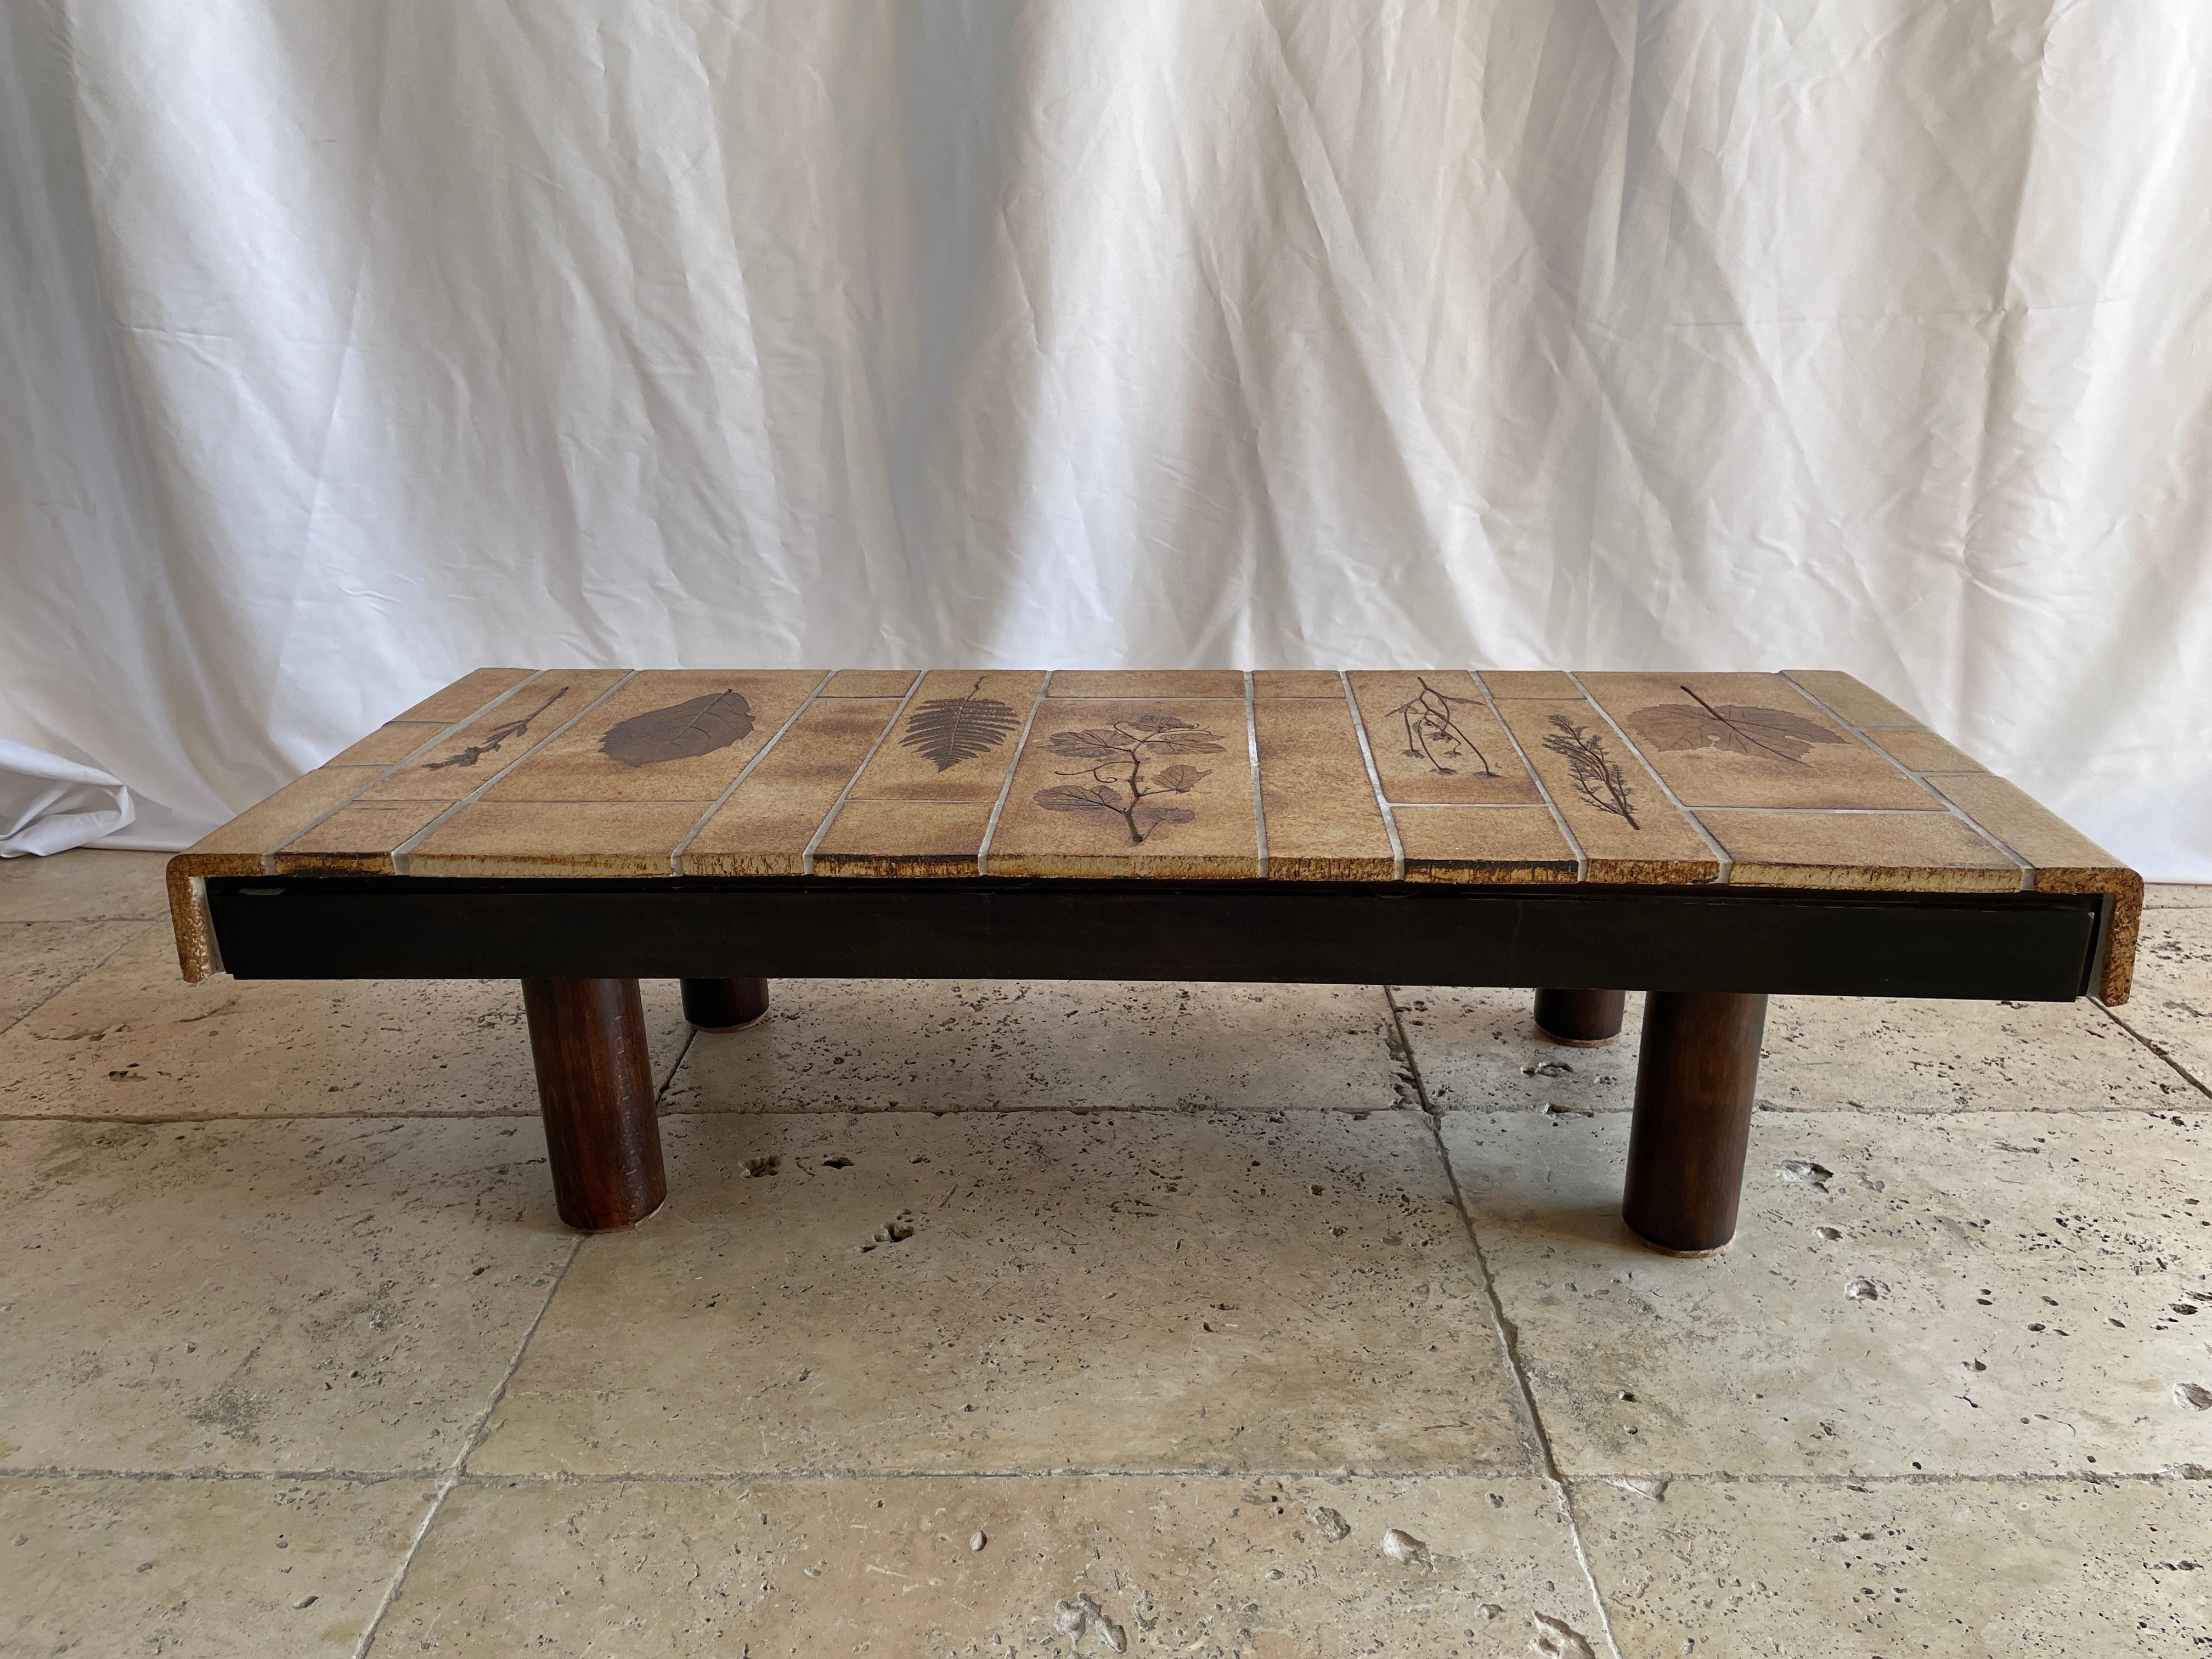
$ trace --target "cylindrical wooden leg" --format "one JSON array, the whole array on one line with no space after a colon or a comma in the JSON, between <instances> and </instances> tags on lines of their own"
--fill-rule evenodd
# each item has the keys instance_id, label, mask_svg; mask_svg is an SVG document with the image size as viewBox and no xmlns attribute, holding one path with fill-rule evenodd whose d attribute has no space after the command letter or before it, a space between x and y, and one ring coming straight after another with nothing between
<instances>
[{"instance_id":1,"label":"cylindrical wooden leg","mask_svg":"<svg viewBox=\"0 0 2212 1659\"><path fill-rule=\"evenodd\" d=\"M659 1209L666 1192L644 1019L638 984L634 979L534 978L521 981L559 1214L571 1227L593 1231L633 1226Z\"/></svg>"},{"instance_id":2,"label":"cylindrical wooden leg","mask_svg":"<svg viewBox=\"0 0 2212 1659\"><path fill-rule=\"evenodd\" d=\"M1754 994L1656 992L1646 995L1623 1212L1631 1230L1662 1249L1687 1254L1717 1250L1729 1243L1735 1229L1767 999Z\"/></svg>"},{"instance_id":3,"label":"cylindrical wooden leg","mask_svg":"<svg viewBox=\"0 0 2212 1659\"><path fill-rule=\"evenodd\" d=\"M1539 989L1534 1000L1534 1023L1540 1033L1555 1042L1575 1047L1601 1047L1619 1040L1624 1019L1626 993L1620 990Z\"/></svg>"},{"instance_id":4,"label":"cylindrical wooden leg","mask_svg":"<svg viewBox=\"0 0 2212 1659\"><path fill-rule=\"evenodd\" d=\"M714 1030L736 1030L752 1024L766 1015L769 999L767 980L761 978L729 978L726 979L687 979L681 981L683 1006L686 1020L696 1029Z\"/></svg>"}]
</instances>

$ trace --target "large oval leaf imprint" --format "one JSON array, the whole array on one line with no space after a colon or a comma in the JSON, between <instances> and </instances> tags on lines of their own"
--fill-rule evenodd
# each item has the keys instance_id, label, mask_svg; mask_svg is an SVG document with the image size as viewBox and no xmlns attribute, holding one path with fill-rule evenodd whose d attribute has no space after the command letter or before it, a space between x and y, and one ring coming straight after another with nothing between
<instances>
[{"instance_id":1,"label":"large oval leaf imprint","mask_svg":"<svg viewBox=\"0 0 2212 1659\"><path fill-rule=\"evenodd\" d=\"M745 698L737 691L726 690L633 716L611 727L602 738L601 752L621 764L633 768L706 755L740 741L754 729L754 715Z\"/></svg>"}]
</instances>

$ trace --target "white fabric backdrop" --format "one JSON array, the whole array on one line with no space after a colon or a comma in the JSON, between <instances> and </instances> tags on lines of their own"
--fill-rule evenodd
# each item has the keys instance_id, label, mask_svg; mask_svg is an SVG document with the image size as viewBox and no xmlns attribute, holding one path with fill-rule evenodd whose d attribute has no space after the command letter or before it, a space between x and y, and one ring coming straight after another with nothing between
<instances>
[{"instance_id":1,"label":"white fabric backdrop","mask_svg":"<svg viewBox=\"0 0 2212 1659\"><path fill-rule=\"evenodd\" d=\"M464 0L15 0L0 11L0 733L109 770L140 795L147 838L224 817L436 684L477 663L1845 666L1918 710L2156 876L2212 878L2212 9L2197 0L1392 5L1115 0L890 6Z\"/></svg>"}]
</instances>

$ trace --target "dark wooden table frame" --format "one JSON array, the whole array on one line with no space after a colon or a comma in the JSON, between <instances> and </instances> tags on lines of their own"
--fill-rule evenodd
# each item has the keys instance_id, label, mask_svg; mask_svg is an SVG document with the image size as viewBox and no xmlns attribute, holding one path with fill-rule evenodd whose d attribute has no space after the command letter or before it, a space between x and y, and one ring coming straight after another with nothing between
<instances>
[{"instance_id":1,"label":"dark wooden table frame","mask_svg":"<svg viewBox=\"0 0 2212 1659\"><path fill-rule=\"evenodd\" d=\"M1619 1035L1625 989L1647 992L1624 1205L1627 1224L1650 1244L1682 1254L1719 1249L1734 1235L1767 996L1775 994L2063 1001L2091 993L2108 940L2111 901L2100 895L1826 893L1788 890L1074 880L781 879L548 880L319 877L210 878L209 915L223 969L240 978L515 978L522 981L561 1217L585 1231L635 1225L666 1195L637 979L683 980L686 1016L701 1027L726 1030L761 1016L769 977L1042 978L1526 987L1538 990L1537 1024L1557 1041L1594 1045Z\"/></svg>"}]
</instances>

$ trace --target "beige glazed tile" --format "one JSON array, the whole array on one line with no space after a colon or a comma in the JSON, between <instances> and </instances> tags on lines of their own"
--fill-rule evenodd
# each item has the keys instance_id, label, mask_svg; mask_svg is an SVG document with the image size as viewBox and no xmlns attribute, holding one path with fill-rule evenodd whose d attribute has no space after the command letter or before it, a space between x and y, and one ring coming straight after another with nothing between
<instances>
[{"instance_id":1,"label":"beige glazed tile","mask_svg":"<svg viewBox=\"0 0 2212 1659\"><path fill-rule=\"evenodd\" d=\"M1785 677L1803 689L1843 720L1855 726L1867 728L1919 726L1923 723L1915 716L1847 673L1836 671L1787 671Z\"/></svg>"},{"instance_id":2,"label":"beige glazed tile","mask_svg":"<svg viewBox=\"0 0 2212 1659\"><path fill-rule=\"evenodd\" d=\"M1845 727L1779 675L1742 673L1663 674L1659 673L1583 673L1580 681L1687 806L1929 811L1941 805L1893 761Z\"/></svg>"},{"instance_id":3,"label":"beige glazed tile","mask_svg":"<svg viewBox=\"0 0 2212 1659\"><path fill-rule=\"evenodd\" d=\"M1557 1458L1570 1474L2132 1474L2212 1461L2212 1417L2188 1390L2212 1389L2203 1324L2212 1315L2212 1219L2201 1199L2212 1119L2128 1113L1895 1115L1759 1113L1753 1132L1739 1233L1724 1255L1686 1261L1637 1245L1618 1218L1628 1118L1460 1113L1444 1118L1444 1138Z\"/></svg>"},{"instance_id":4,"label":"beige glazed tile","mask_svg":"<svg viewBox=\"0 0 2212 1659\"><path fill-rule=\"evenodd\" d=\"M79 848L61 854L0 860L0 921L82 921L161 918L167 911L163 854Z\"/></svg>"},{"instance_id":5,"label":"beige glazed tile","mask_svg":"<svg viewBox=\"0 0 2212 1659\"><path fill-rule=\"evenodd\" d=\"M2202 1655L2212 1618L2212 1582L2203 1540L2212 1534L2212 1481L1885 1482L1878 1484L1695 1481L1672 1480L1657 1499L1604 1484L1578 1484L1574 1498L1581 1534L1624 1659L1700 1655L1944 1656L1944 1659L2121 1659Z\"/></svg>"},{"instance_id":6,"label":"beige glazed tile","mask_svg":"<svg viewBox=\"0 0 2212 1659\"><path fill-rule=\"evenodd\" d=\"M149 924L136 921L96 922L0 923L0 1029L2 1032L111 955L135 935L146 932Z\"/></svg>"},{"instance_id":7,"label":"beige glazed tile","mask_svg":"<svg viewBox=\"0 0 2212 1659\"><path fill-rule=\"evenodd\" d=\"M1596 1613L1556 1497L1534 1479L1354 1480L1183 1478L998 1480L940 1478L894 1481L558 1485L464 1483L440 1512L383 1628L392 1651L432 1655L781 1653L1274 1656L1384 1652L1421 1659L1525 1659L1539 1613L1596 1644ZM1394 1559L1379 1543L1393 1529L1425 1546L1425 1559Z\"/></svg>"},{"instance_id":8,"label":"beige glazed tile","mask_svg":"<svg viewBox=\"0 0 2212 1659\"><path fill-rule=\"evenodd\" d=\"M0 1655L70 1655L78 1659L158 1654L167 1659L234 1659L242 1655L349 1656L356 1651L435 1494L426 1480L144 1480L3 1478L0 1491L0 1553L9 1589L0 1600Z\"/></svg>"},{"instance_id":9,"label":"beige glazed tile","mask_svg":"<svg viewBox=\"0 0 2212 1659\"><path fill-rule=\"evenodd\" d=\"M1742 811L1706 808L1698 817L1735 860L1729 878L1732 885L1915 891L2018 891L2024 883L2019 866L1963 820L1949 813Z\"/></svg>"},{"instance_id":10,"label":"beige glazed tile","mask_svg":"<svg viewBox=\"0 0 2212 1659\"><path fill-rule=\"evenodd\" d=\"M1558 671L1515 671L1482 670L1478 677L1492 697L1500 701L1530 698L1555 701L1563 700L1582 701L1583 694L1570 674Z\"/></svg>"},{"instance_id":11,"label":"beige glazed tile","mask_svg":"<svg viewBox=\"0 0 2212 1659\"><path fill-rule=\"evenodd\" d=\"M795 875L802 872L806 849L872 748L883 736L897 705L896 700L854 696L816 701L799 714L787 732L699 829L682 854L684 873L706 875Z\"/></svg>"},{"instance_id":12,"label":"beige glazed tile","mask_svg":"<svg viewBox=\"0 0 2212 1659\"><path fill-rule=\"evenodd\" d=\"M195 874L253 874L263 870L264 856L337 808L381 775L377 769L328 767L305 774L211 832L179 856Z\"/></svg>"},{"instance_id":13,"label":"beige glazed tile","mask_svg":"<svg viewBox=\"0 0 2212 1659\"><path fill-rule=\"evenodd\" d=\"M718 799L826 679L825 674L807 671L643 671L629 678L568 729L538 748L491 786L484 799L494 802L707 802Z\"/></svg>"},{"instance_id":14,"label":"beige glazed tile","mask_svg":"<svg viewBox=\"0 0 2212 1659\"><path fill-rule=\"evenodd\" d=\"M979 856L989 823L992 803L983 801L848 800L817 845L813 868L817 874L874 878L973 876L979 872Z\"/></svg>"},{"instance_id":15,"label":"beige glazed tile","mask_svg":"<svg viewBox=\"0 0 2212 1659\"><path fill-rule=\"evenodd\" d=\"M1017 766L988 854L990 875L1237 878L1256 877L1258 845L1245 708L1242 701L1075 699L1047 701Z\"/></svg>"},{"instance_id":16,"label":"beige glazed tile","mask_svg":"<svg viewBox=\"0 0 2212 1659\"><path fill-rule=\"evenodd\" d=\"M1047 695L1054 698L1243 698L1246 693L1242 671L1226 670L1165 671L1101 671L1061 670L1053 675Z\"/></svg>"},{"instance_id":17,"label":"beige glazed tile","mask_svg":"<svg viewBox=\"0 0 2212 1659\"><path fill-rule=\"evenodd\" d=\"M1670 801L1652 775L1586 699L1567 700L1515 699L1501 702L1499 710L1584 854L1586 881L1670 884L1712 882L1720 876L1720 861L1689 817Z\"/></svg>"},{"instance_id":18,"label":"beige glazed tile","mask_svg":"<svg viewBox=\"0 0 2212 1659\"><path fill-rule=\"evenodd\" d=\"M706 801L525 802L483 800L465 805L403 854L410 875L454 877L667 877L672 874L677 849L707 815Z\"/></svg>"},{"instance_id":19,"label":"beige glazed tile","mask_svg":"<svg viewBox=\"0 0 2212 1659\"><path fill-rule=\"evenodd\" d=\"M426 722L450 724L469 720L493 701L531 678L537 671L520 668L493 667L474 670L414 706L391 717L392 722Z\"/></svg>"},{"instance_id":20,"label":"beige glazed tile","mask_svg":"<svg viewBox=\"0 0 2212 1659\"><path fill-rule=\"evenodd\" d=\"M1574 882L1577 875L1577 860L1547 807L1400 806L1394 811L1410 881L1519 884Z\"/></svg>"},{"instance_id":21,"label":"beige glazed tile","mask_svg":"<svg viewBox=\"0 0 2212 1659\"><path fill-rule=\"evenodd\" d=\"M1917 729L1887 731L1876 730L1867 732L1869 740L1911 771L1928 773L1982 773L1987 769L1936 732Z\"/></svg>"},{"instance_id":22,"label":"beige glazed tile","mask_svg":"<svg viewBox=\"0 0 2212 1659\"><path fill-rule=\"evenodd\" d=\"M429 751L381 776L364 794L369 799L460 801L476 792L547 740L628 677L625 670L559 670L517 686L500 702L441 739Z\"/></svg>"},{"instance_id":23,"label":"beige glazed tile","mask_svg":"<svg viewBox=\"0 0 2212 1659\"><path fill-rule=\"evenodd\" d=\"M1397 1074L1388 1006L1373 987L1103 983L1099 981L776 981L767 1020L743 1032L699 1034L670 1085L665 1109L673 1112L1310 1109L1376 1110L1413 1102Z\"/></svg>"},{"instance_id":24,"label":"beige glazed tile","mask_svg":"<svg viewBox=\"0 0 2212 1659\"><path fill-rule=\"evenodd\" d=\"M587 1240L534 1335L470 1465L477 1474L1150 1472L1231 1469L1528 1473L1530 1456L1480 1281L1425 1119L1414 1113L1009 1114L667 1117L672 1198L651 1227Z\"/></svg>"},{"instance_id":25,"label":"beige glazed tile","mask_svg":"<svg viewBox=\"0 0 2212 1659\"><path fill-rule=\"evenodd\" d=\"M1269 877L1278 880L1392 880L1395 871L1394 851L1358 744L1350 708L1340 695L1334 701L1276 699L1256 702L1254 716L1269 856Z\"/></svg>"},{"instance_id":26,"label":"beige glazed tile","mask_svg":"<svg viewBox=\"0 0 2212 1659\"><path fill-rule=\"evenodd\" d=\"M276 850L271 861L276 873L390 873L393 869L393 852L452 807L447 801L415 802L380 800L349 803Z\"/></svg>"},{"instance_id":27,"label":"beige glazed tile","mask_svg":"<svg viewBox=\"0 0 2212 1659\"><path fill-rule=\"evenodd\" d=\"M535 1124L501 1120L289 1121L152 1125L20 1121L0 1125L0 1204L8 1211L10 1249L0 1256L0 1397L9 1401L9 1471L422 1471L450 1463L474 1430L573 1244L554 1217L542 1133Z\"/></svg>"},{"instance_id":28,"label":"beige glazed tile","mask_svg":"<svg viewBox=\"0 0 2212 1659\"><path fill-rule=\"evenodd\" d=\"M538 1103L519 987L512 981L238 981L221 976L188 986L180 981L165 933L150 929L0 1036L0 1115L149 1119L265 1115L536 1113ZM674 981L646 981L647 1029L657 1080L673 1068L687 1036Z\"/></svg>"},{"instance_id":29,"label":"beige glazed tile","mask_svg":"<svg viewBox=\"0 0 2212 1659\"><path fill-rule=\"evenodd\" d=\"M441 736L448 728L446 723L393 722L380 726L330 758L326 764L332 766L391 766L401 763Z\"/></svg>"},{"instance_id":30,"label":"beige glazed tile","mask_svg":"<svg viewBox=\"0 0 2212 1659\"><path fill-rule=\"evenodd\" d=\"M915 670L872 670L844 669L833 673L819 695L827 697L878 697L896 699L903 697L913 686L918 674Z\"/></svg>"},{"instance_id":31,"label":"beige glazed tile","mask_svg":"<svg viewBox=\"0 0 2212 1659\"><path fill-rule=\"evenodd\" d=\"M1253 674L1253 690L1256 698L1333 699L1341 703L1345 699L1344 681L1334 670L1259 670Z\"/></svg>"},{"instance_id":32,"label":"beige glazed tile","mask_svg":"<svg viewBox=\"0 0 2212 1659\"><path fill-rule=\"evenodd\" d=\"M924 675L889 736L854 784L854 799L994 802L998 799L1046 678L1042 671L938 671Z\"/></svg>"},{"instance_id":33,"label":"beige glazed tile","mask_svg":"<svg viewBox=\"0 0 2212 1659\"><path fill-rule=\"evenodd\" d=\"M1472 677L1462 670L1398 672L1352 672L1349 678L1384 795L1391 802L1475 804L1489 805L1541 804L1541 795Z\"/></svg>"},{"instance_id":34,"label":"beige glazed tile","mask_svg":"<svg viewBox=\"0 0 2212 1659\"><path fill-rule=\"evenodd\" d=\"M2212 1088L2212 909L2165 908L2147 915L2137 959L2136 995L2113 1015L2188 1073L2201 1087Z\"/></svg>"}]
</instances>

